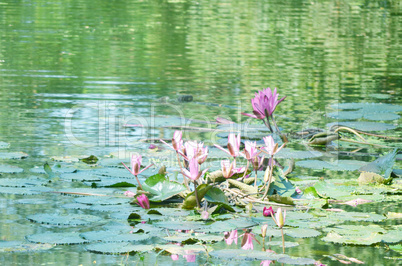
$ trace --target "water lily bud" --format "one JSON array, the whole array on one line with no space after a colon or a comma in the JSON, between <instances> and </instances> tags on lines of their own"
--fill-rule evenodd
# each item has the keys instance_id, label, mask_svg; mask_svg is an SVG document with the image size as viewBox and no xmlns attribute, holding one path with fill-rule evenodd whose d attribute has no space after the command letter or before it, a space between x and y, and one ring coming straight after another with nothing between
<instances>
[{"instance_id":1,"label":"water lily bud","mask_svg":"<svg viewBox=\"0 0 402 266\"><path fill-rule=\"evenodd\" d=\"M261 229L262 233L262 237L265 238L268 226L268 224L263 224L265 225L262 225Z\"/></svg>"},{"instance_id":2,"label":"water lily bud","mask_svg":"<svg viewBox=\"0 0 402 266\"><path fill-rule=\"evenodd\" d=\"M268 182L270 173L270 168L268 165L267 167L264 174L264 182Z\"/></svg>"},{"instance_id":3,"label":"water lily bud","mask_svg":"<svg viewBox=\"0 0 402 266\"><path fill-rule=\"evenodd\" d=\"M209 218L209 213L206 211L202 211L201 216L203 220L208 220Z\"/></svg>"},{"instance_id":4,"label":"water lily bud","mask_svg":"<svg viewBox=\"0 0 402 266\"><path fill-rule=\"evenodd\" d=\"M297 194L301 194L302 192L298 186L297 188L296 186L295 191Z\"/></svg>"},{"instance_id":5,"label":"water lily bud","mask_svg":"<svg viewBox=\"0 0 402 266\"><path fill-rule=\"evenodd\" d=\"M263 216L267 217L270 216L274 215L275 212L274 211L271 205L269 208L264 207L263 210Z\"/></svg>"}]
</instances>

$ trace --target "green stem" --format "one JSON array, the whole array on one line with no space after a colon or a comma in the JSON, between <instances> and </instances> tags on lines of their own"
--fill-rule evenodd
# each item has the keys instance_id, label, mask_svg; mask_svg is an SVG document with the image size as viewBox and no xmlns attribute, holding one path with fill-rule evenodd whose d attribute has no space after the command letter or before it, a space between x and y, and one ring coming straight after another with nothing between
<instances>
[{"instance_id":1,"label":"green stem","mask_svg":"<svg viewBox=\"0 0 402 266\"><path fill-rule=\"evenodd\" d=\"M196 181L194 181L194 187L196 200L197 204L197 208L200 208L201 207L200 204L198 196L197 188Z\"/></svg>"},{"instance_id":2,"label":"green stem","mask_svg":"<svg viewBox=\"0 0 402 266\"><path fill-rule=\"evenodd\" d=\"M274 125L279 135L280 135L280 131L278 127L274 118L273 114L272 113L271 117Z\"/></svg>"},{"instance_id":3,"label":"green stem","mask_svg":"<svg viewBox=\"0 0 402 266\"><path fill-rule=\"evenodd\" d=\"M285 254L285 244L284 235L283 228L281 228L282 240L283 250L283 254Z\"/></svg>"},{"instance_id":4,"label":"green stem","mask_svg":"<svg viewBox=\"0 0 402 266\"><path fill-rule=\"evenodd\" d=\"M136 174L135 177L137 181L138 185L141 190L143 190L142 187L142 186Z\"/></svg>"},{"instance_id":5,"label":"green stem","mask_svg":"<svg viewBox=\"0 0 402 266\"><path fill-rule=\"evenodd\" d=\"M254 185L256 188L257 176L257 170L255 170L255 178Z\"/></svg>"},{"instance_id":6,"label":"green stem","mask_svg":"<svg viewBox=\"0 0 402 266\"><path fill-rule=\"evenodd\" d=\"M273 155L271 155L271 157L270 162L271 160L270 167L270 171L268 179L268 185L266 186L266 190L264 195L262 199L263 200L264 200L268 193L269 188L272 181L273 171L273 163L274 165Z\"/></svg>"}]
</instances>

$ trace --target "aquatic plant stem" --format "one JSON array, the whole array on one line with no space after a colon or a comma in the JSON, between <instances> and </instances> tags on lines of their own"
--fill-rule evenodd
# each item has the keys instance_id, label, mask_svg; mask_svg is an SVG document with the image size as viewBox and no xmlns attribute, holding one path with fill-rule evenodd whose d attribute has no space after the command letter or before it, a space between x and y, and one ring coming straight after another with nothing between
<instances>
[{"instance_id":1,"label":"aquatic plant stem","mask_svg":"<svg viewBox=\"0 0 402 266\"><path fill-rule=\"evenodd\" d=\"M268 116L267 119L268 120L262 119L264 123L266 126L267 128L268 126L268 128L272 134L273 132L273 131L269 121L269 120Z\"/></svg>"},{"instance_id":2,"label":"aquatic plant stem","mask_svg":"<svg viewBox=\"0 0 402 266\"><path fill-rule=\"evenodd\" d=\"M136 174L135 177L137 181L138 185L141 190L143 190L142 187L142 186Z\"/></svg>"},{"instance_id":3,"label":"aquatic plant stem","mask_svg":"<svg viewBox=\"0 0 402 266\"><path fill-rule=\"evenodd\" d=\"M274 125L278 133L278 135L280 135L280 131L278 127L274 118L273 114L272 113L271 117Z\"/></svg>"},{"instance_id":4,"label":"aquatic plant stem","mask_svg":"<svg viewBox=\"0 0 402 266\"><path fill-rule=\"evenodd\" d=\"M257 176L257 171L259 170L255 169L255 176L254 185L256 188Z\"/></svg>"},{"instance_id":5,"label":"aquatic plant stem","mask_svg":"<svg viewBox=\"0 0 402 266\"><path fill-rule=\"evenodd\" d=\"M281 228L282 240L283 250L283 254L285 254L285 244L284 235L283 228Z\"/></svg>"},{"instance_id":6,"label":"aquatic plant stem","mask_svg":"<svg viewBox=\"0 0 402 266\"><path fill-rule=\"evenodd\" d=\"M201 207L198 196L197 187L196 181L192 182L194 183L194 190L197 204L197 208L200 208Z\"/></svg>"},{"instance_id":7,"label":"aquatic plant stem","mask_svg":"<svg viewBox=\"0 0 402 266\"><path fill-rule=\"evenodd\" d=\"M265 183L267 184L265 192L263 198L262 196L262 200L264 200L268 193L269 188L272 181L273 169L274 160L273 159L273 155L271 155L270 164L270 171L268 179L269 180Z\"/></svg>"},{"instance_id":8,"label":"aquatic plant stem","mask_svg":"<svg viewBox=\"0 0 402 266\"><path fill-rule=\"evenodd\" d=\"M179 155L180 154L176 151L177 158L181 173L182 173L184 183L186 187L189 191L191 191L189 187L187 179L183 173L182 166Z\"/></svg>"}]
</instances>

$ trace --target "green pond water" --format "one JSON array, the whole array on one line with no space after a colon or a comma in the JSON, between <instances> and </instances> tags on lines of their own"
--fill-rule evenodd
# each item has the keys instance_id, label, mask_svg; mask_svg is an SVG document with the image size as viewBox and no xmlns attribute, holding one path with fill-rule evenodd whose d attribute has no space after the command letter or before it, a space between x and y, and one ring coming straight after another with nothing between
<instances>
[{"instance_id":1,"label":"green pond water","mask_svg":"<svg viewBox=\"0 0 402 266\"><path fill-rule=\"evenodd\" d=\"M169 227L163 221L182 221L195 213L188 211L166 210L164 206L158 206L162 215L149 213L135 205L129 205L123 194L126 188L90 188L93 182L106 186L120 179L134 179L121 166L121 161L128 162L128 154L135 151L143 154L146 162L151 161L157 165L143 173L139 180L156 173L161 165L166 165L174 180L175 158L157 139L170 139L178 126L202 127L212 130L185 130L183 138L198 140L211 147L209 167L214 170L220 167L219 160L225 155L212 148L215 143L225 145L228 132L216 131L215 118L221 117L240 123L246 122L259 123L239 114L252 111L250 100L256 91L268 87L277 88L280 96L288 96L275 111L277 123L287 134L310 128L324 128L338 119L348 126L389 136L401 138L402 73L401 42L402 6L400 1L179 1L91 1L87 0L59 1L0 1L0 265L129 265L144 264L179 265L188 263L180 254L180 259L173 262L166 249L150 245L165 245L175 241L165 239ZM297 247L286 248L288 255L319 260L328 265L339 265L326 256L341 254L364 261L368 265L397 265L401 254L387 246L400 244L400 219L387 219L384 215L382 220L342 220L342 225L379 225L382 229L372 230L377 234L396 233L393 242L380 241L373 245L346 245L321 240L328 234L323 225L318 227L319 236L306 238L286 236L286 241L299 243ZM321 178L357 181L360 172L347 170L335 160L354 160L361 164L368 163L393 149L387 148L334 143L325 148L312 148L302 141L294 141L287 148L310 152L309 156L295 157L296 167L292 175L300 188ZM128 241L97 239L91 231L132 230L127 221L129 213L137 213L150 224L162 221L159 227L143 227L147 238L133 241L141 252L130 255L104 254L92 245L106 243L106 249L123 250ZM334 204L334 208L379 215L401 212L400 189L372 196L375 202L354 207ZM204 251L197 254L196 264L260 265L261 259L233 260L226 254L212 253L209 258ZM205 245L216 251L231 248L240 251L240 245L227 246L220 231ZM243 136L256 137L266 136L260 125L244 125ZM302 161L306 159L334 162L342 169L326 170ZM95 198L54 193L59 191L104 194L109 197ZM97 166L90 166L77 160L95 154L100 160ZM47 161L59 178L49 183L49 177L42 168ZM382 141L370 136L370 142L401 148L401 141ZM254 234L260 234L258 226L264 221L260 212L254 216ZM247 221L248 214L243 212L234 218L230 214L222 219ZM72 233L60 237L58 241L72 245L53 245L56 233ZM193 95L193 102L181 102L177 99L183 95ZM293 225L297 229L301 222L312 220L301 215ZM401 159L398 155L393 169L402 169ZM345 154L358 148L363 147L353 157ZM160 148L157 152L148 149L151 142ZM208 232L207 223L202 222L201 231ZM279 162L285 164L287 158L279 157ZM281 246L271 248L281 254ZM124 127L141 124L146 127ZM255 244L255 250L261 250L261 245Z\"/></svg>"}]
</instances>

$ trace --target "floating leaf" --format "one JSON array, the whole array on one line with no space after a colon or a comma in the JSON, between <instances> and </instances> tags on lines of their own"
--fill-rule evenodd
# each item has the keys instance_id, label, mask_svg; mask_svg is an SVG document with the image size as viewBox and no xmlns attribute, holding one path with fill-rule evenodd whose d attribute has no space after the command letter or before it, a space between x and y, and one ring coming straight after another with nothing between
<instances>
[{"instance_id":1,"label":"floating leaf","mask_svg":"<svg viewBox=\"0 0 402 266\"><path fill-rule=\"evenodd\" d=\"M4 164L0 165L0 173L8 173L12 174L16 173L20 173L24 171L22 168L14 166L8 165L2 165Z\"/></svg>"},{"instance_id":2,"label":"floating leaf","mask_svg":"<svg viewBox=\"0 0 402 266\"><path fill-rule=\"evenodd\" d=\"M29 195L33 195L40 194L44 192L49 192L54 190L52 188L44 187L28 187L24 188L8 187L0 187L0 194L14 194Z\"/></svg>"},{"instance_id":3,"label":"floating leaf","mask_svg":"<svg viewBox=\"0 0 402 266\"><path fill-rule=\"evenodd\" d=\"M26 243L19 241L0 241L0 252L36 252L41 251L48 250L54 247L54 245L50 244L34 244Z\"/></svg>"},{"instance_id":4,"label":"floating leaf","mask_svg":"<svg viewBox=\"0 0 402 266\"><path fill-rule=\"evenodd\" d=\"M46 180L33 177L34 178L4 178L0 179L0 186L9 187L26 187L39 186L43 185L49 181Z\"/></svg>"},{"instance_id":5,"label":"floating leaf","mask_svg":"<svg viewBox=\"0 0 402 266\"><path fill-rule=\"evenodd\" d=\"M168 237L163 237L164 240L171 242L183 242L190 239L195 239L204 242L209 242L207 243L222 241L224 237L223 234L219 235L208 234L196 233L191 234L185 233L176 233L178 234L167 236Z\"/></svg>"},{"instance_id":6,"label":"floating leaf","mask_svg":"<svg viewBox=\"0 0 402 266\"><path fill-rule=\"evenodd\" d=\"M275 156L277 158L283 158L304 159L317 157L321 157L322 155L322 153L318 151L310 150L312 151L302 151L294 150L286 148L282 148Z\"/></svg>"},{"instance_id":7,"label":"floating leaf","mask_svg":"<svg viewBox=\"0 0 402 266\"><path fill-rule=\"evenodd\" d=\"M314 169L319 170L325 169L339 171L353 171L357 170L366 163L361 161L349 160L340 160L332 162L321 161L319 160L303 160L305 161L300 161L296 162L296 166L297 166Z\"/></svg>"},{"instance_id":8,"label":"floating leaf","mask_svg":"<svg viewBox=\"0 0 402 266\"><path fill-rule=\"evenodd\" d=\"M27 158L29 155L23 152L0 152L0 159L20 159Z\"/></svg>"},{"instance_id":9,"label":"floating leaf","mask_svg":"<svg viewBox=\"0 0 402 266\"><path fill-rule=\"evenodd\" d=\"M123 254L131 252L145 252L150 251L154 248L153 247L152 245L135 245L130 243L124 242L120 242L115 243L102 243L92 244L85 247L86 250L92 252L106 254Z\"/></svg>"},{"instance_id":10,"label":"floating leaf","mask_svg":"<svg viewBox=\"0 0 402 266\"><path fill-rule=\"evenodd\" d=\"M194 191L190 193L189 193L185 199L182 206L183 209L192 209L197 205ZM202 199L208 191L213 186L206 184L202 184L198 186L197 187L197 194L200 202Z\"/></svg>"},{"instance_id":11,"label":"floating leaf","mask_svg":"<svg viewBox=\"0 0 402 266\"><path fill-rule=\"evenodd\" d=\"M303 238L316 237L322 234L318 231L313 229L303 228L294 228L292 229L288 229L284 231L286 235L288 235L295 238Z\"/></svg>"},{"instance_id":12,"label":"floating leaf","mask_svg":"<svg viewBox=\"0 0 402 266\"><path fill-rule=\"evenodd\" d=\"M157 174L146 179L146 180L142 186L144 190L153 194L149 198L150 201L157 202L163 201L172 197L186 190L185 186L177 182L167 180L163 175Z\"/></svg>"},{"instance_id":13,"label":"floating leaf","mask_svg":"<svg viewBox=\"0 0 402 266\"><path fill-rule=\"evenodd\" d=\"M81 238L79 233L72 233L68 232L60 233L53 233L48 232L44 233L36 234L26 236L26 239L31 242L36 243L56 244L59 245L68 244L66 245L79 244L85 243L87 242L85 239Z\"/></svg>"},{"instance_id":14,"label":"floating leaf","mask_svg":"<svg viewBox=\"0 0 402 266\"><path fill-rule=\"evenodd\" d=\"M326 237L322 238L323 241L337 243L344 244L365 245L371 245L377 243L381 241L381 235L377 234L378 233L373 233L361 235L341 235L335 232L329 232Z\"/></svg>"},{"instance_id":15,"label":"floating leaf","mask_svg":"<svg viewBox=\"0 0 402 266\"><path fill-rule=\"evenodd\" d=\"M163 222L159 222L153 223L153 225L164 228L172 230L194 230L199 229L205 227L205 224L201 222L194 222L174 221L161 221Z\"/></svg>"},{"instance_id":16,"label":"floating leaf","mask_svg":"<svg viewBox=\"0 0 402 266\"><path fill-rule=\"evenodd\" d=\"M283 263L295 265L315 265L316 260L308 258L294 257L283 257L276 260L280 263Z\"/></svg>"},{"instance_id":17,"label":"floating leaf","mask_svg":"<svg viewBox=\"0 0 402 266\"><path fill-rule=\"evenodd\" d=\"M391 152L385 155L380 157L374 161L363 166L358 169L361 171L375 173L380 175L385 179L389 178L390 174L392 173L393 167L398 149L394 149L393 152Z\"/></svg>"},{"instance_id":18,"label":"floating leaf","mask_svg":"<svg viewBox=\"0 0 402 266\"><path fill-rule=\"evenodd\" d=\"M87 196L89 197L83 197L75 198L74 201L78 203L86 204L91 205L116 205L128 203L133 199L127 197L123 198L124 197L118 198L109 196L99 197L91 196Z\"/></svg>"},{"instance_id":19,"label":"floating leaf","mask_svg":"<svg viewBox=\"0 0 402 266\"><path fill-rule=\"evenodd\" d=\"M321 180L314 184L314 187L319 195L323 197L330 197L336 199L337 199L343 196L350 195L354 188L349 186L339 185L335 185L332 183L328 182L324 180Z\"/></svg>"},{"instance_id":20,"label":"floating leaf","mask_svg":"<svg viewBox=\"0 0 402 266\"><path fill-rule=\"evenodd\" d=\"M10 144L2 141L0 141L0 149L4 149L9 148Z\"/></svg>"},{"instance_id":21,"label":"floating leaf","mask_svg":"<svg viewBox=\"0 0 402 266\"><path fill-rule=\"evenodd\" d=\"M367 221L378 222L383 220L386 218L382 215L381 215L373 213L355 212L337 212L330 215L331 219L334 219L346 221Z\"/></svg>"},{"instance_id":22,"label":"floating leaf","mask_svg":"<svg viewBox=\"0 0 402 266\"><path fill-rule=\"evenodd\" d=\"M343 122L345 121L340 121L338 122L330 123L326 125L329 128L336 125L337 126L344 126L362 131L382 131L391 130L396 128L397 127L391 124L390 124L375 122L357 121Z\"/></svg>"},{"instance_id":23,"label":"floating leaf","mask_svg":"<svg viewBox=\"0 0 402 266\"><path fill-rule=\"evenodd\" d=\"M298 246L300 245L296 242L291 242L285 241L285 248L289 248ZM266 244L272 246L282 246L282 241L269 241L271 242L267 242Z\"/></svg>"},{"instance_id":24,"label":"floating leaf","mask_svg":"<svg viewBox=\"0 0 402 266\"><path fill-rule=\"evenodd\" d=\"M215 257L222 259L231 260L235 259L236 260L277 260L281 258L288 257L288 255L284 254L276 254L271 252L267 252L255 250L232 249L231 249L223 249L219 250L214 250L208 253L212 256Z\"/></svg>"},{"instance_id":25,"label":"floating leaf","mask_svg":"<svg viewBox=\"0 0 402 266\"><path fill-rule=\"evenodd\" d=\"M85 225L100 221L103 220L99 217L91 215L69 214L70 215L50 214L35 214L33 215L29 215L28 214L27 219L33 222L44 224L57 225L67 225L72 226Z\"/></svg>"},{"instance_id":26,"label":"floating leaf","mask_svg":"<svg viewBox=\"0 0 402 266\"><path fill-rule=\"evenodd\" d=\"M99 159L96 156L92 155L86 158L81 159L79 160L87 164L95 164L97 163Z\"/></svg>"},{"instance_id":27,"label":"floating leaf","mask_svg":"<svg viewBox=\"0 0 402 266\"><path fill-rule=\"evenodd\" d=\"M87 240L92 241L113 242L126 242L141 241L146 240L150 238L150 235L146 234L131 234L130 231L124 232L110 230L107 230L103 231L93 231L87 232L80 234L80 236Z\"/></svg>"},{"instance_id":28,"label":"floating leaf","mask_svg":"<svg viewBox=\"0 0 402 266\"><path fill-rule=\"evenodd\" d=\"M99 176L94 175L92 171L78 171L80 172L72 173L64 173L60 175L60 178L64 180L71 181L78 181L82 182L87 181L99 181L101 180Z\"/></svg>"}]
</instances>

